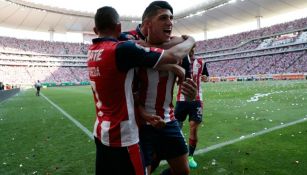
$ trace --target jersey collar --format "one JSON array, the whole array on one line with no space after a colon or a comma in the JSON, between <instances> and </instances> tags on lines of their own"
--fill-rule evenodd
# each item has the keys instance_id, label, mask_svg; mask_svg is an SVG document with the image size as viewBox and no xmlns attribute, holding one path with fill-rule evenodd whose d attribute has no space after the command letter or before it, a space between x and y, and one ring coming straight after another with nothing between
<instances>
[{"instance_id":1,"label":"jersey collar","mask_svg":"<svg viewBox=\"0 0 307 175\"><path fill-rule=\"evenodd\" d=\"M137 25L136 31L140 38L145 41L146 38L141 31L141 24Z\"/></svg>"}]
</instances>

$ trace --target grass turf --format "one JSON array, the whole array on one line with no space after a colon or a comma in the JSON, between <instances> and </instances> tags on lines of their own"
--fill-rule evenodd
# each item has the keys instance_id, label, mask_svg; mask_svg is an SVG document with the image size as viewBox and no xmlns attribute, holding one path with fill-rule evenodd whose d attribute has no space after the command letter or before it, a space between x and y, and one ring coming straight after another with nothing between
<instances>
[{"instance_id":1,"label":"grass turf","mask_svg":"<svg viewBox=\"0 0 307 175\"><path fill-rule=\"evenodd\" d=\"M95 148L93 141L42 97L36 97L34 90L27 90L0 104L0 174L94 174ZM241 82L219 83L207 83L203 85L205 98L204 121L200 126L198 150L246 135L303 118L307 116L307 81L265 81L263 82ZM307 135L306 122L292 126L226 146L194 157L200 166L196 169L191 170L191 174L295 174L302 175L306 172L307 152L306 147ZM89 86L42 89L42 93L76 119L90 131L92 130L95 118L93 100ZM186 122L183 133L188 139L188 127ZM247 102L258 93L258 101ZM162 166L157 172L166 167ZM215 165L211 164L215 160Z\"/></svg>"}]
</instances>

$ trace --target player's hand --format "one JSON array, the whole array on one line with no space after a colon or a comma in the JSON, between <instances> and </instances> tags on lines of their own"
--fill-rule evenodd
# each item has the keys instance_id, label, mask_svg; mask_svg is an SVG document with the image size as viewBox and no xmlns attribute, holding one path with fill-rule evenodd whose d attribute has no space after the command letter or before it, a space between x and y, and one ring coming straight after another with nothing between
<instances>
[{"instance_id":1,"label":"player's hand","mask_svg":"<svg viewBox=\"0 0 307 175\"><path fill-rule=\"evenodd\" d=\"M144 107L140 105L138 107L139 113L142 118L143 119L147 122L149 123L154 127L159 129L160 128L166 127L164 126L166 125L164 120L159 116L152 114L148 114L150 113L146 112Z\"/></svg>"},{"instance_id":2,"label":"player's hand","mask_svg":"<svg viewBox=\"0 0 307 175\"><path fill-rule=\"evenodd\" d=\"M159 116L152 114L150 118L147 122L148 122L154 127L158 129L164 128L166 124L164 120Z\"/></svg>"},{"instance_id":3,"label":"player's hand","mask_svg":"<svg viewBox=\"0 0 307 175\"><path fill-rule=\"evenodd\" d=\"M143 40L136 40L132 41L139 45L145 47L150 47L151 45L145 41Z\"/></svg>"},{"instance_id":4,"label":"player's hand","mask_svg":"<svg viewBox=\"0 0 307 175\"><path fill-rule=\"evenodd\" d=\"M209 79L206 75L202 75L201 78L202 81L204 82L208 82L209 80Z\"/></svg>"},{"instance_id":5,"label":"player's hand","mask_svg":"<svg viewBox=\"0 0 307 175\"><path fill-rule=\"evenodd\" d=\"M186 81L184 81L181 85L182 94L184 94L188 101L189 100L194 100L196 98L197 90L197 86L196 84L192 79L188 78L187 77Z\"/></svg>"},{"instance_id":6,"label":"player's hand","mask_svg":"<svg viewBox=\"0 0 307 175\"><path fill-rule=\"evenodd\" d=\"M182 35L181 37L185 40L186 40L190 37L187 35Z\"/></svg>"}]
</instances>

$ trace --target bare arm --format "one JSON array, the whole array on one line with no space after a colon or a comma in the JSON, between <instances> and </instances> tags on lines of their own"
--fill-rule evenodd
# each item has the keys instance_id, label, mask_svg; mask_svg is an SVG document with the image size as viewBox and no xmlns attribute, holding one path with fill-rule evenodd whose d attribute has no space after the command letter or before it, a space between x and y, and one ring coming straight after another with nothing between
<instances>
[{"instance_id":1,"label":"bare arm","mask_svg":"<svg viewBox=\"0 0 307 175\"><path fill-rule=\"evenodd\" d=\"M159 62L156 66L157 70L159 66L165 64L175 64L181 62L184 57L189 54L189 53L191 49L195 43L195 42L194 38L190 37L188 37L185 41L181 43L174 46L167 50L165 50L160 61Z\"/></svg>"},{"instance_id":2,"label":"bare arm","mask_svg":"<svg viewBox=\"0 0 307 175\"><path fill-rule=\"evenodd\" d=\"M175 36L169 41L164 43L160 46L158 47L165 49L170 49L172 47L185 41L186 40L182 37L179 37Z\"/></svg>"},{"instance_id":3,"label":"bare arm","mask_svg":"<svg viewBox=\"0 0 307 175\"><path fill-rule=\"evenodd\" d=\"M145 47L155 47L167 50L168 49L169 49L183 42L188 39L188 36L186 35L184 35L180 37L176 36L172 37L172 39L170 41L162 43L161 45L154 45L150 44L147 42L143 40L134 40L134 42Z\"/></svg>"},{"instance_id":4,"label":"bare arm","mask_svg":"<svg viewBox=\"0 0 307 175\"><path fill-rule=\"evenodd\" d=\"M157 70L162 71L170 71L174 73L176 76L177 74L178 79L177 83L179 84L183 82L185 78L185 69L180 66L176 64L166 64L159 66L157 69Z\"/></svg>"},{"instance_id":5,"label":"bare arm","mask_svg":"<svg viewBox=\"0 0 307 175\"><path fill-rule=\"evenodd\" d=\"M195 44L195 42L194 38L186 35L181 36L183 37L174 37L168 42L164 43L161 45L153 45L146 42L142 40L134 41L138 44L144 47L155 47L160 48L165 50L160 60L155 67L155 69L159 69L159 66L165 64L176 64L180 63L185 56L189 54L189 53Z\"/></svg>"}]
</instances>

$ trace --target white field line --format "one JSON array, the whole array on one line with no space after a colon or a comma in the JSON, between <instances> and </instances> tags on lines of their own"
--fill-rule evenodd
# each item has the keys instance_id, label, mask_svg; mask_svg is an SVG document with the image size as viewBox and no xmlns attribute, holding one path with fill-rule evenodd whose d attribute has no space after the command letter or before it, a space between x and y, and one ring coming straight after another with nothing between
<instances>
[{"instance_id":1,"label":"white field line","mask_svg":"<svg viewBox=\"0 0 307 175\"><path fill-rule=\"evenodd\" d=\"M244 136L240 136L242 137L238 138L224 142L210 146L209 147L197 150L194 155L197 155L209 152L222 147L233 144L237 142L238 142L251 138L262 135L268 133L290 126L300 123L305 122L307 121L307 119L306 117L295 121L280 125L267 129L254 133ZM167 163L166 161L162 161L161 164L163 165Z\"/></svg>"},{"instance_id":2,"label":"white field line","mask_svg":"<svg viewBox=\"0 0 307 175\"><path fill-rule=\"evenodd\" d=\"M89 138L93 140L94 138L92 133L85 127L79 122L75 119L69 114L56 104L53 102L42 93L41 92L41 96L46 99L49 103L57 109L67 118L71 121L86 134Z\"/></svg>"},{"instance_id":3,"label":"white field line","mask_svg":"<svg viewBox=\"0 0 307 175\"><path fill-rule=\"evenodd\" d=\"M223 147L227 145L228 145L241 141L258 136L268 133L290 126L300 123L305 122L307 121L307 119L306 117L295 121L280 125L254 133L244 136L240 136L242 137L238 138L221 143L214 145L210 146L206 148L195 151L195 155L206 153L213 150Z\"/></svg>"},{"instance_id":4,"label":"white field line","mask_svg":"<svg viewBox=\"0 0 307 175\"><path fill-rule=\"evenodd\" d=\"M236 143L247 139L262 135L268 133L290 126L307 121L307 119L306 117L295 121L280 125L267 129L254 133L231 140L217 144L210 146L206 148L197 150L194 155L197 155L209 152L222 147ZM42 98L43 97L51 104L56 108L65 116L70 120L86 134L92 139L93 139L93 136L91 132L80 123L76 120L70 115L57 105L48 98L41 93ZM161 165L166 164L166 161L164 161L160 163L163 164Z\"/></svg>"}]
</instances>

